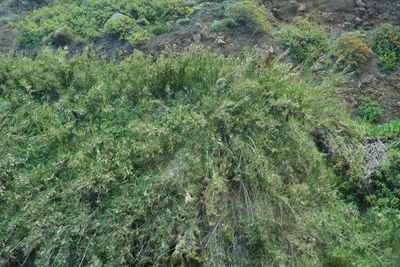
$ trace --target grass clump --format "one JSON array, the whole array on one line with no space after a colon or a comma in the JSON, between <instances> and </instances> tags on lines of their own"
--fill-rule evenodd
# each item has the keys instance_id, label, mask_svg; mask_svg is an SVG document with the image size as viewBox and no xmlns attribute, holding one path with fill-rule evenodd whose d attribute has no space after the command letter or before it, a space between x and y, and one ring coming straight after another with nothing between
<instances>
[{"instance_id":1,"label":"grass clump","mask_svg":"<svg viewBox=\"0 0 400 267\"><path fill-rule=\"evenodd\" d=\"M120 15L114 18L111 18L105 23L104 28L104 33L109 36L114 37L118 37L122 39L126 38L134 29L137 24L135 19L129 17L125 15L120 14Z\"/></svg>"},{"instance_id":2,"label":"grass clump","mask_svg":"<svg viewBox=\"0 0 400 267\"><path fill-rule=\"evenodd\" d=\"M252 1L239 1L234 3L227 6L226 15L228 17L233 18L238 25L242 25L247 26L254 31L267 32L271 29L271 25L266 18L265 13L261 6Z\"/></svg>"},{"instance_id":3,"label":"grass clump","mask_svg":"<svg viewBox=\"0 0 400 267\"><path fill-rule=\"evenodd\" d=\"M292 24L286 26L278 32L276 34L277 40L283 50L287 50L290 56L295 60L301 63L311 64L318 60L322 56L329 51L329 39L326 30L322 27L306 19L299 17L295 17Z\"/></svg>"},{"instance_id":4,"label":"grass clump","mask_svg":"<svg viewBox=\"0 0 400 267\"><path fill-rule=\"evenodd\" d=\"M138 53L120 62L107 63L88 52L70 59L61 53L53 54L45 50L33 58L8 57L0 59L0 125L4 134L0 136L0 217L0 265L20 265L26 261L41 266L64 266L69 265L102 266L187 265L192 264L246 266L278 265L287 266L316 266L346 264L370 265L389 264L393 255L398 255L392 239L400 223L386 216L382 218L371 212L367 225L354 206L342 201L333 187L336 176L318 142L330 138L333 143L353 142L358 137L328 82L320 84L303 79L299 73L293 73L289 64L274 64L267 68L258 63L251 55L241 58L227 58L213 51L194 50L179 56L162 56L155 61ZM370 222L384 219L389 223Z\"/></svg>"},{"instance_id":5,"label":"grass clump","mask_svg":"<svg viewBox=\"0 0 400 267\"><path fill-rule=\"evenodd\" d=\"M366 44L360 39L354 36L343 36L339 38L335 50L335 55L338 59L338 65L341 69L354 72L361 72L369 60L371 58L372 54L370 50Z\"/></svg>"},{"instance_id":6,"label":"grass clump","mask_svg":"<svg viewBox=\"0 0 400 267\"><path fill-rule=\"evenodd\" d=\"M379 102L371 100L370 98L364 98L362 103L359 108L359 113L362 119L364 119L366 122L373 123L377 122L381 118L382 112Z\"/></svg>"},{"instance_id":7,"label":"grass clump","mask_svg":"<svg viewBox=\"0 0 400 267\"><path fill-rule=\"evenodd\" d=\"M379 59L379 63L382 69L388 72L392 72L397 69L400 58L400 27L387 24L383 24L376 29L372 40L370 45L374 52L378 55Z\"/></svg>"}]
</instances>

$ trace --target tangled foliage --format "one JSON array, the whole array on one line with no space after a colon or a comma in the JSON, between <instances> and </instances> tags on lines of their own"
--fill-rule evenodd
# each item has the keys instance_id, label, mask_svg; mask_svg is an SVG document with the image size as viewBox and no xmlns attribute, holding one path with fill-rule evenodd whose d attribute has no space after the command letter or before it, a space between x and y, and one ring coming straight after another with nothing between
<instances>
[{"instance_id":1,"label":"tangled foliage","mask_svg":"<svg viewBox=\"0 0 400 267\"><path fill-rule=\"evenodd\" d=\"M115 18L110 18L105 24L104 29L104 33L107 35L112 36L116 36L122 38L126 38L130 32L132 32L137 24L136 25L136 20L125 15L122 15Z\"/></svg>"},{"instance_id":2,"label":"tangled foliage","mask_svg":"<svg viewBox=\"0 0 400 267\"><path fill-rule=\"evenodd\" d=\"M343 69L350 71L358 72L362 70L365 66L369 59L371 58L372 54L370 50L366 44L360 39L356 37L352 36L343 36L338 39L338 42L336 48L335 55L338 59L338 66Z\"/></svg>"},{"instance_id":3,"label":"tangled foliage","mask_svg":"<svg viewBox=\"0 0 400 267\"><path fill-rule=\"evenodd\" d=\"M372 123L376 122L381 118L382 112L379 102L371 100L370 98L364 98L362 103L359 108L359 112L361 117L366 121Z\"/></svg>"},{"instance_id":4,"label":"tangled foliage","mask_svg":"<svg viewBox=\"0 0 400 267\"><path fill-rule=\"evenodd\" d=\"M247 27L247 31L248 30L255 32L266 32L270 31L271 27L269 22L266 17L264 10L258 5L252 1L234 1L230 1L224 4L224 10L221 15L221 19L213 22L211 26L212 30L217 31L221 31L230 28L234 28L242 26Z\"/></svg>"},{"instance_id":5,"label":"tangled foliage","mask_svg":"<svg viewBox=\"0 0 400 267\"><path fill-rule=\"evenodd\" d=\"M387 24L383 24L375 30L374 36L372 41L370 45L375 53L379 56L379 62L382 69L386 71L391 72L397 69L398 63L400 59L400 27Z\"/></svg>"},{"instance_id":6,"label":"tangled foliage","mask_svg":"<svg viewBox=\"0 0 400 267\"><path fill-rule=\"evenodd\" d=\"M266 17L264 11L261 6L252 1L239 1L229 5L228 4L226 13L227 17L233 18L238 25L247 25L253 30L263 32L267 32L270 30L271 26Z\"/></svg>"},{"instance_id":7,"label":"tangled foliage","mask_svg":"<svg viewBox=\"0 0 400 267\"><path fill-rule=\"evenodd\" d=\"M389 155L389 160L383 164L380 168L376 170L372 177L373 193L367 197L371 206L373 206L381 210L390 210L399 213L400 209L400 144L399 140L400 134L400 120L395 120L381 125L370 125L370 135L374 137L384 138L386 142Z\"/></svg>"},{"instance_id":8,"label":"tangled foliage","mask_svg":"<svg viewBox=\"0 0 400 267\"><path fill-rule=\"evenodd\" d=\"M267 68L263 67L251 56L243 58L227 58L210 51L192 51L179 56L164 56L155 61L138 54L119 62L107 63L88 52L71 59L44 50L33 59L8 57L0 59L0 155L0 265L22 265L27 262L39 266L163 266L201 264L213 266L331 266L350 265L371 266L394 263L398 251L394 236L398 236L399 221L388 216L379 217L371 213L364 222L355 208L339 199L331 182L337 178L315 141L331 135L332 142L351 141L355 134L328 82L319 85L305 81L287 65L275 64Z\"/></svg>"},{"instance_id":9,"label":"tangled foliage","mask_svg":"<svg viewBox=\"0 0 400 267\"><path fill-rule=\"evenodd\" d=\"M283 49L288 51L289 55L294 59L302 63L313 63L325 53L329 50L329 38L324 28L306 19L299 17L295 17L292 24L285 26L283 29L276 33L277 39L280 45Z\"/></svg>"},{"instance_id":10,"label":"tangled foliage","mask_svg":"<svg viewBox=\"0 0 400 267\"><path fill-rule=\"evenodd\" d=\"M35 10L30 17L21 22L19 26L21 33L18 39L18 44L22 47L29 47L52 43L54 32L61 28L66 29L75 36L88 39L99 37L103 34L115 33L118 32L126 38L163 25L169 26L175 23L177 19L192 12L192 9L184 5L184 0L136 0L132 1L128 0L117 1L109 0L89 0L85 1L71 1L67 3L53 2L46 7ZM120 18L107 24L106 23L114 13L119 13L126 14L126 17ZM149 25L141 25L141 27L132 27L135 19L140 19L148 21ZM105 24L105 32L102 31Z\"/></svg>"}]
</instances>

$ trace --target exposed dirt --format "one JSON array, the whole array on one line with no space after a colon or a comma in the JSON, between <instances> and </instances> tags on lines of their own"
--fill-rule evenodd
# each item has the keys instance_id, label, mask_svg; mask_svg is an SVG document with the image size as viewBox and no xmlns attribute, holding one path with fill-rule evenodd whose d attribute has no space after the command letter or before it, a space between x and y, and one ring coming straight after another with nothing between
<instances>
[{"instance_id":1,"label":"exposed dirt","mask_svg":"<svg viewBox=\"0 0 400 267\"><path fill-rule=\"evenodd\" d=\"M226 54L236 54L242 52L244 48L257 46L258 47L266 49L273 45L273 39L268 35L252 31L244 27L233 31L216 32L211 30L211 25L216 18L221 9L221 4L217 3L208 3L197 12L190 17L190 24L177 26L170 32L156 37L146 42L138 48L155 55L168 48L173 47L179 51L185 50L193 44L200 44L207 47L218 48Z\"/></svg>"},{"instance_id":2,"label":"exposed dirt","mask_svg":"<svg viewBox=\"0 0 400 267\"><path fill-rule=\"evenodd\" d=\"M10 51L13 51L16 47L16 42L15 42L18 31L14 28L11 28L4 20L13 16L14 15L10 12L11 8L9 3L7 2L2 2L4 3L0 3L0 54L2 53L6 53Z\"/></svg>"}]
</instances>

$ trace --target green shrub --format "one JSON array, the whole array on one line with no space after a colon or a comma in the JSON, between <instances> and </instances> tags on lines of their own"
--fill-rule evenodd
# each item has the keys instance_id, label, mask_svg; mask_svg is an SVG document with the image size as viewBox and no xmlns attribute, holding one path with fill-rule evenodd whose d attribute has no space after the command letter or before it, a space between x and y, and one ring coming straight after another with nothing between
<instances>
[{"instance_id":1,"label":"green shrub","mask_svg":"<svg viewBox=\"0 0 400 267\"><path fill-rule=\"evenodd\" d=\"M20 21L19 27L20 31L17 40L18 45L22 47L29 48L36 47L42 45L42 39L44 34L43 34L41 30L36 24L31 21L27 19L26 19L21 22Z\"/></svg>"},{"instance_id":2,"label":"green shrub","mask_svg":"<svg viewBox=\"0 0 400 267\"><path fill-rule=\"evenodd\" d=\"M171 27L171 26L165 23L158 23L149 27L149 31L156 35L160 35L169 31Z\"/></svg>"},{"instance_id":3,"label":"green shrub","mask_svg":"<svg viewBox=\"0 0 400 267\"><path fill-rule=\"evenodd\" d=\"M234 18L230 17L220 20L216 20L212 23L211 28L214 31L222 31L226 29L233 28L238 26Z\"/></svg>"},{"instance_id":4,"label":"green shrub","mask_svg":"<svg viewBox=\"0 0 400 267\"><path fill-rule=\"evenodd\" d=\"M328 36L324 28L308 20L298 17L293 19L293 24L286 26L283 29L276 33L277 41L284 50L287 50L290 56L297 61L303 63L313 63L325 53L329 51L329 41Z\"/></svg>"},{"instance_id":5,"label":"green shrub","mask_svg":"<svg viewBox=\"0 0 400 267\"><path fill-rule=\"evenodd\" d=\"M253 1L239 1L232 4L227 5L226 16L235 19L236 24L248 26L251 30L256 31L263 32L267 32L272 28L266 17L263 9ZM229 21L224 21L229 23Z\"/></svg>"},{"instance_id":6,"label":"green shrub","mask_svg":"<svg viewBox=\"0 0 400 267\"><path fill-rule=\"evenodd\" d=\"M338 59L338 65L341 69L350 71L359 72L364 68L366 64L369 60L371 58L372 54L370 50L366 44L361 40L353 36L343 36L339 38L337 44L335 48L335 55Z\"/></svg>"},{"instance_id":7,"label":"green shrub","mask_svg":"<svg viewBox=\"0 0 400 267\"><path fill-rule=\"evenodd\" d=\"M109 0L88 0L86 1L72 1L67 3L55 2L48 6L34 10L31 16L22 23L18 24L23 36L19 44L23 47L29 47L39 44L52 44L54 33L60 29L68 29L74 37L91 39L100 37L103 28L108 34L125 38L132 33L132 35L143 35L143 27L147 33L151 27L158 27L154 25L167 25L168 28L180 18L186 16L194 10L184 5L182 0L136 0L132 1L128 0L117 1ZM119 18L114 21L109 19L114 13L128 14L129 16ZM138 19L141 23L140 27L134 27L135 24L134 19ZM137 29L138 33L134 33Z\"/></svg>"},{"instance_id":8,"label":"green shrub","mask_svg":"<svg viewBox=\"0 0 400 267\"><path fill-rule=\"evenodd\" d=\"M398 120L394 120L387 123L385 123L381 125L371 125L370 134L371 136L378 137L386 137L391 139L396 138L400 135L400 121Z\"/></svg>"},{"instance_id":9,"label":"green shrub","mask_svg":"<svg viewBox=\"0 0 400 267\"><path fill-rule=\"evenodd\" d=\"M117 18L111 18L105 23L104 28L104 33L109 36L116 37L120 37L118 38L125 39L129 34L129 33L133 32L136 26L137 26L136 21L136 20L125 15L120 14L122 15L115 17Z\"/></svg>"},{"instance_id":10,"label":"green shrub","mask_svg":"<svg viewBox=\"0 0 400 267\"><path fill-rule=\"evenodd\" d=\"M371 123L377 122L381 117L382 113L379 103L376 101L374 101L369 98L364 98L362 103L359 108L359 113L362 118L363 119L368 122Z\"/></svg>"},{"instance_id":11,"label":"green shrub","mask_svg":"<svg viewBox=\"0 0 400 267\"><path fill-rule=\"evenodd\" d=\"M383 24L376 29L374 34L373 39L370 45L379 58L379 63L382 69L388 72L392 72L397 69L397 66L400 59L400 27L387 24Z\"/></svg>"},{"instance_id":12,"label":"green shrub","mask_svg":"<svg viewBox=\"0 0 400 267\"><path fill-rule=\"evenodd\" d=\"M365 221L355 208L339 199L332 181L336 176L315 141L327 136L351 143L357 134L328 83L316 83L291 70L291 64L275 64L268 67L259 66L253 57L227 58L217 52L189 51L181 55L161 56L156 60L137 54L119 62L106 62L87 52L71 59L60 53L41 52L34 58L7 57L0 59L0 125L2 132L0 139L0 258L0 266L17 266L27 262L37 266L115 266L185 265L194 264L216 266L325 266L329 263L349 263L361 266L375 266L388 263L391 257L398 254L391 238L398 233L398 220L382 222L383 218L371 214L371 220Z\"/></svg>"}]
</instances>

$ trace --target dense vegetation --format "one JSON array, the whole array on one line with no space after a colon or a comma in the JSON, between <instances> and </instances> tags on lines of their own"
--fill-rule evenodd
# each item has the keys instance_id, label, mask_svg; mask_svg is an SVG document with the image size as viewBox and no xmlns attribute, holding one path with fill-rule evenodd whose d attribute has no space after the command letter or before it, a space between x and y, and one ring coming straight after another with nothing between
<instances>
[{"instance_id":1,"label":"dense vegetation","mask_svg":"<svg viewBox=\"0 0 400 267\"><path fill-rule=\"evenodd\" d=\"M393 72L398 66L400 59L400 27L393 26L389 24L384 24L376 29L375 34L371 43L371 46L376 53L379 57L379 61L382 69L389 72Z\"/></svg>"},{"instance_id":2,"label":"dense vegetation","mask_svg":"<svg viewBox=\"0 0 400 267\"><path fill-rule=\"evenodd\" d=\"M0 58L0 266L352 266L397 266L400 260L400 120L378 125L383 115L381 103L365 97L358 106L358 118L352 121L339 97L342 92L336 86L345 74L349 76L362 72L374 53L378 55L381 69L389 74L398 68L400 49L399 28L386 24L376 28L369 44L363 33L352 33L335 38L327 29L308 19L297 17L284 27L272 25L263 8L253 1L222 0L211 24L212 34L240 31L272 36L293 61L289 63L285 54L266 61L258 51L247 51L235 56L225 56L218 51L196 48L184 53L165 52L154 59L138 52L129 56L103 59L92 45L99 39L136 46L138 42L169 31L174 25L190 23L191 14L205 5L202 1L165 0L12 0L17 8L29 11L21 22L1 21L19 29L18 46L31 56L9 55ZM367 160L363 145L367 141L385 144L388 159L372 170L367 168ZM81 43L83 51L73 56L67 49L53 49Z\"/></svg>"},{"instance_id":3,"label":"dense vegetation","mask_svg":"<svg viewBox=\"0 0 400 267\"><path fill-rule=\"evenodd\" d=\"M0 225L1 265L34 262L37 266L96 265L162 265L200 263L219 266L225 264L244 266L271 265L314 266L366 265L373 266L390 265L398 260L399 221L395 212L373 209L361 216L356 207L343 201L335 188L336 181L349 176L362 178L363 168L352 155L359 153L353 144L361 136L340 106L329 80L319 85L290 71L290 65L276 64L268 68L259 65L253 55L242 58L227 58L209 51L193 51L177 57L165 56L155 62L137 53L119 63L107 63L88 52L69 60L62 54L43 51L35 59L6 57L0 60L0 123L3 134L0 138L0 177L1 187L0 214L3 219ZM329 144L330 153L320 147L322 143Z\"/></svg>"},{"instance_id":4,"label":"dense vegetation","mask_svg":"<svg viewBox=\"0 0 400 267\"><path fill-rule=\"evenodd\" d=\"M171 25L175 23L177 19L186 15L192 12L192 8L188 6L184 5L185 1L179 0L137 0L133 1L127 0L121 1L107 0L109 1L97 0L87 0L85 1L73 1L61 4L57 1L53 1L50 5L33 11L31 16L20 22L19 27L21 31L18 40L19 45L26 48L52 44L58 32L62 31L68 39L82 38L83 40L96 38L109 34L109 28L103 29L104 25L106 24L113 14L120 13L128 19L114 23L114 31L120 32L120 36L132 43L148 38L151 33L158 34L167 31Z\"/></svg>"}]
</instances>

